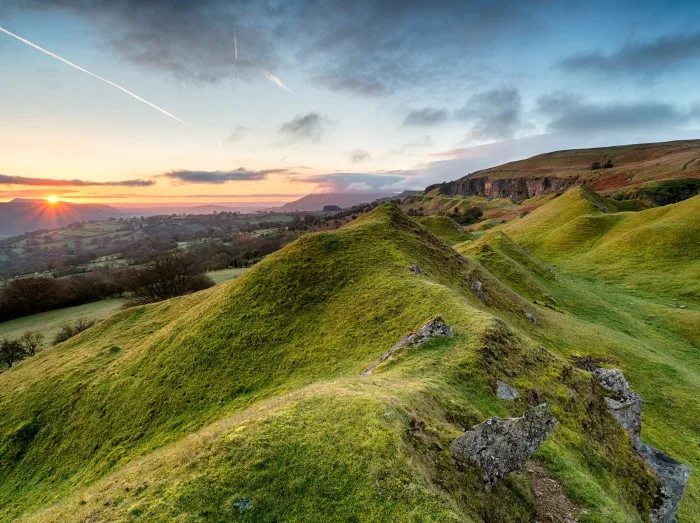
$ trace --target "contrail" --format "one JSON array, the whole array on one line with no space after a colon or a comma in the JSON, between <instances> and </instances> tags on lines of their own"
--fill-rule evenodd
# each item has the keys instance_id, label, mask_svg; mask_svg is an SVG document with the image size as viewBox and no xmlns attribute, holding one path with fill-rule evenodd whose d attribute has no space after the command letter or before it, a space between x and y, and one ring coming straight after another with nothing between
<instances>
[{"instance_id":1,"label":"contrail","mask_svg":"<svg viewBox=\"0 0 700 523\"><path fill-rule=\"evenodd\" d=\"M123 87L107 79L89 71L68 60L49 51L7 30L0 26L0 31L39 51L72 67L82 72L100 80L116 88L141 102L146 104L169 117L182 123L186 123L184 121L176 116L139 96Z\"/></svg>"},{"instance_id":2,"label":"contrail","mask_svg":"<svg viewBox=\"0 0 700 523\"><path fill-rule=\"evenodd\" d=\"M222 155L224 155L224 150L222 144L222 143L219 137L217 135L216 139L217 138L218 143L221 150Z\"/></svg>"},{"instance_id":3,"label":"contrail","mask_svg":"<svg viewBox=\"0 0 700 523\"><path fill-rule=\"evenodd\" d=\"M266 78L281 88L293 93L295 91L293 91L289 88L277 77L268 71L263 69L262 72L265 77Z\"/></svg>"},{"instance_id":4,"label":"contrail","mask_svg":"<svg viewBox=\"0 0 700 523\"><path fill-rule=\"evenodd\" d=\"M236 72L236 76L237 82L239 79L239 71L238 62L237 41L235 28L233 29L234 47L235 60Z\"/></svg>"}]
</instances>

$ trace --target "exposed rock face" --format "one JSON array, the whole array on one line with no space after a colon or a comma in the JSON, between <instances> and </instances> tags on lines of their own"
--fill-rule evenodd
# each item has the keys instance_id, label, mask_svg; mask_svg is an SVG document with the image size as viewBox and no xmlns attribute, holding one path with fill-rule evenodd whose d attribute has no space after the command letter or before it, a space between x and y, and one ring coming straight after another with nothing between
<instances>
[{"instance_id":1,"label":"exposed rock face","mask_svg":"<svg viewBox=\"0 0 700 523\"><path fill-rule=\"evenodd\" d=\"M506 383L500 380L496 382L496 394L499 399L510 400L514 400L520 398L520 395L518 391Z\"/></svg>"},{"instance_id":2,"label":"exposed rock face","mask_svg":"<svg viewBox=\"0 0 700 523\"><path fill-rule=\"evenodd\" d=\"M686 465L676 461L652 446L642 443L640 438L643 400L638 394L632 392L622 371L618 369L608 369L598 368L593 371L602 387L617 397L617 399L605 398L610 413L614 416L629 435L634 447L654 471L660 482L660 486L655 503L655 507L650 515L652 522L657 523L675 523L675 515L686 487L690 474L691 469Z\"/></svg>"},{"instance_id":3,"label":"exposed rock face","mask_svg":"<svg viewBox=\"0 0 700 523\"><path fill-rule=\"evenodd\" d=\"M418 275L420 275L424 274L423 270L421 268L418 264L414 264L409 267L409 270L414 273Z\"/></svg>"},{"instance_id":4,"label":"exposed rock face","mask_svg":"<svg viewBox=\"0 0 700 523\"><path fill-rule=\"evenodd\" d=\"M548 404L544 403L526 412L523 417L507 419L491 418L475 426L452 442L451 448L454 458L464 463L474 463L483 469L483 479L489 485L494 484L512 471L520 469L541 444L552 432L558 423Z\"/></svg>"},{"instance_id":5,"label":"exposed rock face","mask_svg":"<svg viewBox=\"0 0 700 523\"><path fill-rule=\"evenodd\" d=\"M450 195L476 195L497 198L511 198L517 201L553 192L559 192L581 183L576 177L570 178L560 178L549 176L534 178L517 177L513 178L496 178L467 176L454 181L430 186L426 188L426 193L438 187L443 194Z\"/></svg>"},{"instance_id":6,"label":"exposed rock face","mask_svg":"<svg viewBox=\"0 0 700 523\"><path fill-rule=\"evenodd\" d=\"M689 479L691 469L686 465L678 462L648 444L641 444L640 453L646 460L655 472L661 483L658 495L658 506L652 510L650 517L653 523L671 523L675 521L675 515Z\"/></svg>"},{"instance_id":7,"label":"exposed rock face","mask_svg":"<svg viewBox=\"0 0 700 523\"><path fill-rule=\"evenodd\" d=\"M377 366L390 359L393 359L393 354L398 350L404 347L418 347L433 338L438 337L452 337L453 333L451 327L445 322L441 316L437 316L430 320L418 331L405 336L398 342L384 353L371 365L360 374L361 378L370 375Z\"/></svg>"},{"instance_id":8,"label":"exposed rock face","mask_svg":"<svg viewBox=\"0 0 700 523\"><path fill-rule=\"evenodd\" d=\"M474 293L480 300L480 301L485 302L487 301L487 297L483 289L483 283L479 281L475 281L471 283L471 288Z\"/></svg>"}]
</instances>

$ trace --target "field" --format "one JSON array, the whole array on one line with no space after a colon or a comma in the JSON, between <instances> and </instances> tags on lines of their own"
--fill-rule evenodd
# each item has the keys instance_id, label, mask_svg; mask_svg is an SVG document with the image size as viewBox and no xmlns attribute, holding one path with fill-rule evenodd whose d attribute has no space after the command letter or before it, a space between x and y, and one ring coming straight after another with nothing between
<instances>
[{"instance_id":1,"label":"field","mask_svg":"<svg viewBox=\"0 0 700 523\"><path fill-rule=\"evenodd\" d=\"M30 521L98 520L383 521L533 521L541 502L527 471L514 473L493 488L486 488L476 467L455 467L448 446L463 430L491 416L518 416L534 402L549 401L560 425L534 456L580 510L579 522L643 521L651 508L657 483L608 411L591 372L574 367L571 356L594 356L624 370L633 388L645 398L642 439L695 468L698 464L700 369L697 329L700 303L697 293L698 243L689 243L690 256L676 267L640 255L632 275L607 260L608 253L635 254L640 233L661 254L666 237L697 236L700 198L638 213L601 210L599 196L576 189L525 216L450 247L431 232L454 234L443 219L419 225L393 206L385 205L338 230L306 235L256 265L242 277L193 295L123 311L72 339L0 375L0 519L19 518ZM439 313L454 329L455 337L436 339L417 349L404 349L366 378L357 376L386 349ZM600 218L604 221L583 248L541 228ZM689 523L700 510L700 476L693 474L678 515L679 523ZM491 387L496 378L510 382L524 397L511 403L496 398ZM481 298L471 288L476 280L484 286ZM606 260L592 270L585 260ZM413 263L422 267L421 276L408 270ZM527 320L525 312L536 315L536 325Z\"/></svg>"}]
</instances>

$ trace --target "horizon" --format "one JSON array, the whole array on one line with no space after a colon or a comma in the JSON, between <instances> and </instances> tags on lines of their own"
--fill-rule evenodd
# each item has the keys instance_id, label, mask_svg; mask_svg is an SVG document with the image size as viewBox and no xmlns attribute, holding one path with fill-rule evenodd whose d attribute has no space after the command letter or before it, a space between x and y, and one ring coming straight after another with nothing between
<instances>
[{"instance_id":1,"label":"horizon","mask_svg":"<svg viewBox=\"0 0 700 523\"><path fill-rule=\"evenodd\" d=\"M40 0L30 3L12 0L0 9L0 57L4 71L0 102L3 117L0 145L0 202L22 197L125 206L210 205L225 200L229 205L282 204L313 193L394 192L417 190L482 169L556 150L687 139L700 136L700 100L694 95L700 57L700 7L678 2L671 8L652 2L522 6L505 1L499 3L419 2L411 6L365 1L351 5L295 2L280 10L266 4L242 5L213 0L193 4L105 2L89 9L81 2Z\"/></svg>"}]
</instances>

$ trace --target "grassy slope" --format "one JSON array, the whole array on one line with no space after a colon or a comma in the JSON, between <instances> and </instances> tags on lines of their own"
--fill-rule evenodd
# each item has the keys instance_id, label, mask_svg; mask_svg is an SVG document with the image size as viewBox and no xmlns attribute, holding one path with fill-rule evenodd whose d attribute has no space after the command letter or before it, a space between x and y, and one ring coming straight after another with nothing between
<instances>
[{"instance_id":1,"label":"grassy slope","mask_svg":"<svg viewBox=\"0 0 700 523\"><path fill-rule=\"evenodd\" d=\"M583 521L635 521L648 510L654 483L630 447L628 439L607 414L589 373L569 368L564 355L612 352L646 400L644 438L690 463L697 433L697 358L687 351L688 329L670 317L650 328L646 308L660 305L629 297L600 284L593 286L573 275L558 283L505 239L499 247L541 290L555 296L562 312L543 308L518 296L471 257L463 258L393 208L386 206L338 231L309 235L271 256L237 280L197 294L120 313L62 345L0 376L0 519L35 513L37 521L81 518L213 520L456 520L529 521L535 516L528 475L518 472L489 492L483 488L476 469L456 470L449 456L448 445L463 429L491 415L520 415L527 406L524 401L498 402L488 386L494 378L506 379L523 390L531 388L553 404L561 426L537 454L576 502L586 506ZM442 313L458 335L403 353L365 380L356 375L401 336L437 313ZM683 522L700 506L697 479L693 479L680 514ZM483 281L488 304L482 305L470 291L469 281ZM239 515L232 504L242 496L254 501L254 510ZM415 277L407 267L417 261L427 274ZM529 325L522 311L536 312L539 324Z\"/></svg>"},{"instance_id":2,"label":"grassy slope","mask_svg":"<svg viewBox=\"0 0 700 523\"><path fill-rule=\"evenodd\" d=\"M447 216L426 216L414 218L416 221L429 229L434 234L444 241L451 245L463 242L471 239L471 235L467 232L453 219Z\"/></svg>"}]
</instances>

